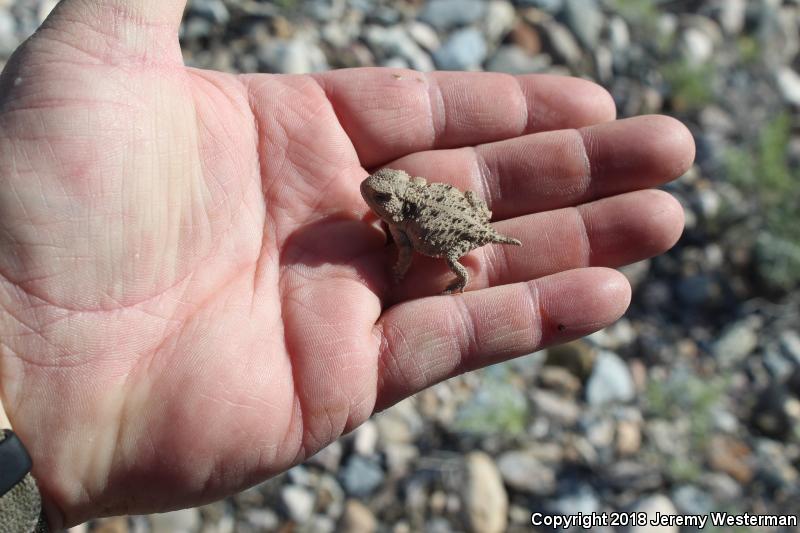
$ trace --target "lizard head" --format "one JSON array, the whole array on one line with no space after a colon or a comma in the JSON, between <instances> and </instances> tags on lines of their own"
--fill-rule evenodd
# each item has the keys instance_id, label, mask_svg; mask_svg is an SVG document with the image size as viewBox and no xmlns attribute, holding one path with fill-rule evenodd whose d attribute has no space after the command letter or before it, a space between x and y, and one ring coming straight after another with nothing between
<instances>
[{"instance_id":1,"label":"lizard head","mask_svg":"<svg viewBox=\"0 0 800 533\"><path fill-rule=\"evenodd\" d=\"M398 223L403 221L403 213L404 197L410 182L410 177L405 171L385 168L367 177L361 184L360 189L362 196L371 209L382 219L388 223Z\"/></svg>"}]
</instances>

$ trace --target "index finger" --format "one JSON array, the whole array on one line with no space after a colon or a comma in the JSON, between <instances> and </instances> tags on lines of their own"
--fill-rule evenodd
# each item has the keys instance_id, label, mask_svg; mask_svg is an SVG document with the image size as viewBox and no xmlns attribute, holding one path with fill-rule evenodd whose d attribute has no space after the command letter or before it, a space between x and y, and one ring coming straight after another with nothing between
<instances>
[{"instance_id":1,"label":"index finger","mask_svg":"<svg viewBox=\"0 0 800 533\"><path fill-rule=\"evenodd\" d=\"M616 114L613 100L606 90L591 82L577 78L539 74L516 76L498 73L472 72L441 72L423 73L409 70L381 68L362 68L338 70L319 74L314 77L325 92L342 126L350 138L364 167L374 167L408 154L423 150L467 146L510 138L529 133L556 129L577 128L614 119Z\"/></svg>"}]
</instances>

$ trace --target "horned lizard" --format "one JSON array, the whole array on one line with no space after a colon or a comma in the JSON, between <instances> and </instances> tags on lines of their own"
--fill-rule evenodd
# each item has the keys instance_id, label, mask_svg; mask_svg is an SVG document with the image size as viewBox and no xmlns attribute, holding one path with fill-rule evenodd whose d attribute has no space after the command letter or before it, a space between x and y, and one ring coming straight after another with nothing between
<instances>
[{"instance_id":1,"label":"horned lizard","mask_svg":"<svg viewBox=\"0 0 800 533\"><path fill-rule=\"evenodd\" d=\"M406 275L411 263L413 250L428 256L446 258L448 266L458 277L445 289L444 293L463 292L469 280L468 270L457 261L469 251L489 243L521 245L519 240L499 234L490 224L491 212L484 201L471 190L463 192L449 184L439 183L428 183L424 178L411 176L402 170L384 168L369 176L360 184L361 193L369 207L387 224L399 251L398 259L393 269L394 281L399 281Z\"/></svg>"}]
</instances>

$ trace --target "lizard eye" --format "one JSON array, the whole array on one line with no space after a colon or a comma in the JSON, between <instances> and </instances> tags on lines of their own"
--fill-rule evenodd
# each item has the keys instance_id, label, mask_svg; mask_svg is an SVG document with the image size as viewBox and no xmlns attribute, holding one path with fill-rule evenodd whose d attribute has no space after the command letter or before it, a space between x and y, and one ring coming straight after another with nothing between
<instances>
[{"instance_id":1,"label":"lizard eye","mask_svg":"<svg viewBox=\"0 0 800 533\"><path fill-rule=\"evenodd\" d=\"M374 195L374 199L379 202L386 202L392 199L392 194L388 192L376 192Z\"/></svg>"}]
</instances>

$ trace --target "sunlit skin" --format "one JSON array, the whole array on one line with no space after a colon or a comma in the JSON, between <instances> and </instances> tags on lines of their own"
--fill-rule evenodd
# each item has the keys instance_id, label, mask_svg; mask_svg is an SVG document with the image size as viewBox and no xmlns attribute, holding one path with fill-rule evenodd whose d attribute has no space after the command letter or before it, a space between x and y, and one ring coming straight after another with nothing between
<instances>
[{"instance_id":1,"label":"sunlit skin","mask_svg":"<svg viewBox=\"0 0 800 533\"><path fill-rule=\"evenodd\" d=\"M30 449L52 526L69 526L98 515L162 511L217 499L287 469L397 401L446 378L587 334L614 322L626 309L631 293L626 279L612 268L661 253L675 243L683 227L682 209L667 193L649 189L676 178L690 167L695 151L689 131L671 118L652 116L617 121L611 96L593 83L571 78L473 73L422 73L393 69L359 69L308 76L238 75L185 68L176 37L184 3L173 0L63 0L37 33L18 50L0 78L0 397L15 430ZM452 276L444 261L417 256L403 283L391 284L391 267L397 256L358 192L361 180L383 165L476 191L490 206L498 232L522 240L524 247L485 246L462 259L472 279L464 295L437 295Z\"/></svg>"}]
</instances>

